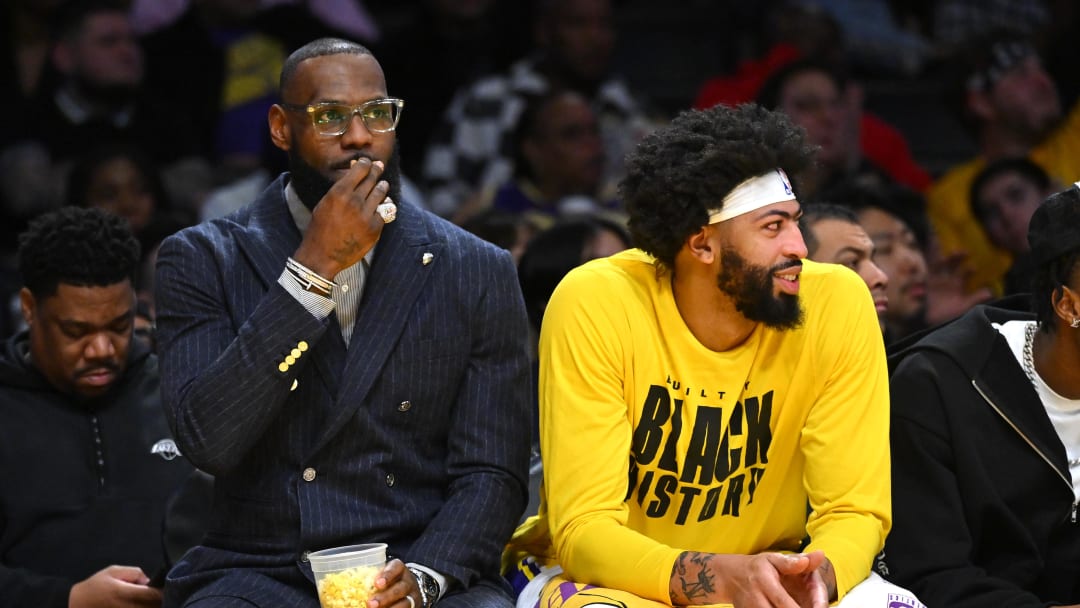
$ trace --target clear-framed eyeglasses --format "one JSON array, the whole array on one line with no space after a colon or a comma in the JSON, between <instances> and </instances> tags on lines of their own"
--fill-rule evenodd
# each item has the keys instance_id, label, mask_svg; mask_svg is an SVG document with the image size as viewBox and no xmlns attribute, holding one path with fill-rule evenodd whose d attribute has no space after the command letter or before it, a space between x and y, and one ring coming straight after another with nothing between
<instances>
[{"instance_id":1,"label":"clear-framed eyeglasses","mask_svg":"<svg viewBox=\"0 0 1080 608\"><path fill-rule=\"evenodd\" d=\"M285 109L296 111L304 111L310 116L314 129L318 134L326 136L340 136L347 131L354 115L359 115L368 131L375 133L384 133L394 131L399 121L404 105L404 100L397 98L381 98L368 101L356 106L345 104L324 102L306 105L282 104Z\"/></svg>"}]
</instances>

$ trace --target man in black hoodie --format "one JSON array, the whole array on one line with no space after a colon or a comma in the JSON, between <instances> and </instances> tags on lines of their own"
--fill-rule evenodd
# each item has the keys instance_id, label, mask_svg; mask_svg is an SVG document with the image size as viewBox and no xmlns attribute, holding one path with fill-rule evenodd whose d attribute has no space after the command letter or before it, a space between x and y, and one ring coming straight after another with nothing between
<instances>
[{"instance_id":1,"label":"man in black hoodie","mask_svg":"<svg viewBox=\"0 0 1080 608\"><path fill-rule=\"evenodd\" d=\"M140 248L124 220L97 210L68 207L35 219L19 239L19 268L23 281L19 304L28 329L10 338L0 350L0 601L4 606L58 608L159 606L162 593L148 585L150 576L163 567L162 522L166 500L192 469L175 448L160 401L157 359L132 338L136 305L134 283Z\"/></svg>"},{"instance_id":2,"label":"man in black hoodie","mask_svg":"<svg viewBox=\"0 0 1080 608\"><path fill-rule=\"evenodd\" d=\"M1028 237L1035 266L1031 300L1035 315L1017 310L1016 299L976 307L957 320L926 335L891 358L893 505L894 524L878 566L880 573L915 592L929 606L966 607L1080 605L1080 523L1077 514L1080 491L1080 184L1050 196L1031 218Z\"/></svg>"}]
</instances>

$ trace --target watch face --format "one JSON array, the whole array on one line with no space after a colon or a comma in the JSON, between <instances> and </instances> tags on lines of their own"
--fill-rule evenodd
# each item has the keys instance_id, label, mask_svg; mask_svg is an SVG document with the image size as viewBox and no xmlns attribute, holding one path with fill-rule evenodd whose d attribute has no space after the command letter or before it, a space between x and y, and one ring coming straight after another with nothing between
<instances>
[{"instance_id":1,"label":"watch face","mask_svg":"<svg viewBox=\"0 0 1080 608\"><path fill-rule=\"evenodd\" d=\"M437 582L431 576L426 573L422 573L421 583L424 587L425 592L429 599L429 603L434 601L437 597L439 591Z\"/></svg>"}]
</instances>

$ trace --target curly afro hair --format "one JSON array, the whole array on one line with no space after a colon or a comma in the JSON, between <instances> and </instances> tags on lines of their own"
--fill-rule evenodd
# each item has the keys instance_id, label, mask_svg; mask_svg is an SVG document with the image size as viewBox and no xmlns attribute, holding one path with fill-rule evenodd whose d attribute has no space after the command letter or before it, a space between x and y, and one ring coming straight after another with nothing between
<instances>
[{"instance_id":1,"label":"curly afro hair","mask_svg":"<svg viewBox=\"0 0 1080 608\"><path fill-rule=\"evenodd\" d=\"M134 284L140 256L140 246L124 219L97 209L65 207L35 218L19 237L18 266L24 285L38 298L54 295L60 283L86 287L110 286L128 279Z\"/></svg>"},{"instance_id":2,"label":"curly afro hair","mask_svg":"<svg viewBox=\"0 0 1080 608\"><path fill-rule=\"evenodd\" d=\"M792 178L812 164L816 149L805 142L804 130L793 125L785 115L767 110L755 104L747 104L734 108L718 106L709 109L684 111L664 127L647 136L627 158L627 174L620 184L620 196L629 215L628 226L635 245L653 256L668 268L673 268L676 255L688 238L708 223L709 212L721 207L723 198L739 184L748 179L781 167Z\"/></svg>"}]
</instances>

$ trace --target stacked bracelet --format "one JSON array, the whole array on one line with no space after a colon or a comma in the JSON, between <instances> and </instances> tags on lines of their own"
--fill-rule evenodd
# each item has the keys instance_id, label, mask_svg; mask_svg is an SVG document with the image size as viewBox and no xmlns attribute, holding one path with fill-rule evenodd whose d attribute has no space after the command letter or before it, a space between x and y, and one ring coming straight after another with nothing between
<instances>
[{"instance_id":1,"label":"stacked bracelet","mask_svg":"<svg viewBox=\"0 0 1080 608\"><path fill-rule=\"evenodd\" d=\"M325 278L296 261L292 257L288 257L286 264L286 269L302 288L308 291L314 290L327 298L331 297L332 289L338 285L334 282Z\"/></svg>"}]
</instances>

